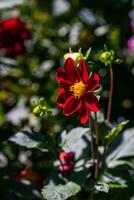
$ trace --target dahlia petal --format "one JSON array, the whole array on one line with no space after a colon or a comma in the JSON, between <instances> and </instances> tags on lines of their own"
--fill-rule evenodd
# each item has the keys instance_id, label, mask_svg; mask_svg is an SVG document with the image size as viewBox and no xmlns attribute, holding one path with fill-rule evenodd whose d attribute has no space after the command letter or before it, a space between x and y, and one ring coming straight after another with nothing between
<instances>
[{"instance_id":1,"label":"dahlia petal","mask_svg":"<svg viewBox=\"0 0 134 200\"><path fill-rule=\"evenodd\" d=\"M100 110L100 106L99 102L96 97L92 94L86 94L84 97L86 108L88 110L93 111L91 112L96 112Z\"/></svg>"},{"instance_id":2,"label":"dahlia petal","mask_svg":"<svg viewBox=\"0 0 134 200\"><path fill-rule=\"evenodd\" d=\"M60 87L60 89L57 96L57 103L59 107L63 107L67 98L70 96L69 92L66 92L65 89Z\"/></svg>"},{"instance_id":3,"label":"dahlia petal","mask_svg":"<svg viewBox=\"0 0 134 200\"><path fill-rule=\"evenodd\" d=\"M78 71L76 67L73 59L72 58L68 58L65 63L64 65L64 69L67 76L72 82L73 80L73 83L80 80L80 77Z\"/></svg>"},{"instance_id":4,"label":"dahlia petal","mask_svg":"<svg viewBox=\"0 0 134 200\"><path fill-rule=\"evenodd\" d=\"M74 96L70 96L66 101L63 108L64 114L67 116L69 116L76 112L79 108L80 104L80 100L79 99L75 99L75 97Z\"/></svg>"},{"instance_id":5,"label":"dahlia petal","mask_svg":"<svg viewBox=\"0 0 134 200\"><path fill-rule=\"evenodd\" d=\"M14 47L15 49L15 54L17 55L23 53L25 50L23 43L17 42L19 43L16 43Z\"/></svg>"},{"instance_id":6,"label":"dahlia petal","mask_svg":"<svg viewBox=\"0 0 134 200\"><path fill-rule=\"evenodd\" d=\"M2 23L4 29L7 30L14 29L12 28L17 29L18 27L22 27L23 22L20 22L22 21L18 18L10 18L3 20Z\"/></svg>"},{"instance_id":7,"label":"dahlia petal","mask_svg":"<svg viewBox=\"0 0 134 200\"><path fill-rule=\"evenodd\" d=\"M26 30L22 30L21 34L20 32L20 37L23 39L21 40L30 39L30 32L25 29Z\"/></svg>"},{"instance_id":8,"label":"dahlia petal","mask_svg":"<svg viewBox=\"0 0 134 200\"><path fill-rule=\"evenodd\" d=\"M100 84L99 83L100 78L98 74L99 73L93 73L91 77L89 78L88 83L86 94L87 93L91 92L99 88Z\"/></svg>"},{"instance_id":9,"label":"dahlia petal","mask_svg":"<svg viewBox=\"0 0 134 200\"><path fill-rule=\"evenodd\" d=\"M85 62L83 61L85 60L80 60L79 65L79 69L78 67L80 74L80 76L83 82L86 83L88 82L89 76L88 70Z\"/></svg>"},{"instance_id":10,"label":"dahlia petal","mask_svg":"<svg viewBox=\"0 0 134 200\"><path fill-rule=\"evenodd\" d=\"M67 84L70 85L74 83L69 79L68 78L65 72L63 67L61 67L57 69L56 75L56 79L60 84L61 82L61 86L63 84Z\"/></svg>"},{"instance_id":11,"label":"dahlia petal","mask_svg":"<svg viewBox=\"0 0 134 200\"><path fill-rule=\"evenodd\" d=\"M79 111L79 117L78 117L80 122L83 124L87 122L89 120L89 116L90 110L86 109L86 106L84 101L82 99L81 101Z\"/></svg>"}]
</instances>

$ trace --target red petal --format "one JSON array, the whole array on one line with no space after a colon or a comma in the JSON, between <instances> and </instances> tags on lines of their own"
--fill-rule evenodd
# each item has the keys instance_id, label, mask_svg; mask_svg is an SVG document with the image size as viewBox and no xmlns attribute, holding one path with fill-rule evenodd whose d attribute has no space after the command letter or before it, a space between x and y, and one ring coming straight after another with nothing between
<instances>
[{"instance_id":1,"label":"red petal","mask_svg":"<svg viewBox=\"0 0 134 200\"><path fill-rule=\"evenodd\" d=\"M79 110L79 119L82 124L86 123L89 119L89 116L90 110L87 109L84 101L82 99L81 102Z\"/></svg>"},{"instance_id":2,"label":"red petal","mask_svg":"<svg viewBox=\"0 0 134 200\"><path fill-rule=\"evenodd\" d=\"M17 42L14 46L16 56L17 55L23 53L25 50L23 43L19 42Z\"/></svg>"},{"instance_id":3,"label":"red petal","mask_svg":"<svg viewBox=\"0 0 134 200\"><path fill-rule=\"evenodd\" d=\"M80 100L79 99L75 99L75 98L76 97L72 96L68 98L64 105L64 109L63 107L64 110L64 114L67 116L69 116L76 112L79 108L80 104Z\"/></svg>"},{"instance_id":4,"label":"red petal","mask_svg":"<svg viewBox=\"0 0 134 200\"><path fill-rule=\"evenodd\" d=\"M78 68L80 72L80 76L84 83L87 83L89 78L89 75L87 67L85 62L83 61L85 60L80 60L79 64L79 68Z\"/></svg>"},{"instance_id":5,"label":"red petal","mask_svg":"<svg viewBox=\"0 0 134 200\"><path fill-rule=\"evenodd\" d=\"M61 67L57 69L56 75L56 79L61 85L64 84L62 85L66 84L70 85L74 83L69 79L68 78L65 72L63 67Z\"/></svg>"},{"instance_id":6,"label":"red petal","mask_svg":"<svg viewBox=\"0 0 134 200\"><path fill-rule=\"evenodd\" d=\"M91 77L90 77L88 81L88 85L86 93L91 92L99 88L100 84L99 83L100 78L98 74L99 73L93 73Z\"/></svg>"},{"instance_id":7,"label":"red petal","mask_svg":"<svg viewBox=\"0 0 134 200\"><path fill-rule=\"evenodd\" d=\"M64 88L60 88L60 89L57 96L57 103L59 107L63 107L67 98L70 96L69 92L66 92Z\"/></svg>"},{"instance_id":8,"label":"red petal","mask_svg":"<svg viewBox=\"0 0 134 200\"><path fill-rule=\"evenodd\" d=\"M92 94L88 94L84 96L85 103L86 107L86 109L92 111L92 112L96 112L100 110L100 106L99 102L96 97Z\"/></svg>"},{"instance_id":9,"label":"red petal","mask_svg":"<svg viewBox=\"0 0 134 200\"><path fill-rule=\"evenodd\" d=\"M65 63L64 65L64 69L67 76L72 82L73 80L73 83L80 80L80 77L78 71L76 67L73 59L72 58L68 58Z\"/></svg>"}]
</instances>

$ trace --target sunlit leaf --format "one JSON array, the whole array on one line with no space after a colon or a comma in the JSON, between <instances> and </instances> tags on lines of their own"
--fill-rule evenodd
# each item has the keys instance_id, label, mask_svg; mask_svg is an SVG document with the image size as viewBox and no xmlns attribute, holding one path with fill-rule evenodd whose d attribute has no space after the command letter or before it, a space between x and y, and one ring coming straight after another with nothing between
<instances>
[{"instance_id":1,"label":"sunlit leaf","mask_svg":"<svg viewBox=\"0 0 134 200\"><path fill-rule=\"evenodd\" d=\"M69 198L70 197L75 195L79 192L80 192L81 189L79 185L75 183L71 182L69 182L65 185L59 185L55 186L53 185L47 186L43 189L42 190L42 194L44 198L44 199L49 200L64 200Z\"/></svg>"},{"instance_id":2,"label":"sunlit leaf","mask_svg":"<svg viewBox=\"0 0 134 200\"><path fill-rule=\"evenodd\" d=\"M27 131L21 131L23 132L19 132L9 138L9 141L13 142L21 146L31 149L31 148L35 148L39 149L43 151L48 151L48 142L49 144L48 138L43 135L44 134L38 133L34 133L36 132L32 133ZM42 143L44 142L44 147L42 147ZM46 145L47 148L45 148L45 143Z\"/></svg>"}]
</instances>

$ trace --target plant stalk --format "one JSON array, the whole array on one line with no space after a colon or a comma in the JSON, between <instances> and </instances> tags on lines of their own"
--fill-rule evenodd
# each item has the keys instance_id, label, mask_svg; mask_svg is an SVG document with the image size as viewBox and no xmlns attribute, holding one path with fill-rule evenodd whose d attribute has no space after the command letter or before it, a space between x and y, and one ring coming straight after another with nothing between
<instances>
[{"instance_id":1,"label":"plant stalk","mask_svg":"<svg viewBox=\"0 0 134 200\"><path fill-rule=\"evenodd\" d=\"M108 104L107 117L107 123L109 126L111 114L112 103L113 89L113 72L112 65L111 62L109 66L110 74L110 86L109 99Z\"/></svg>"},{"instance_id":2,"label":"plant stalk","mask_svg":"<svg viewBox=\"0 0 134 200\"><path fill-rule=\"evenodd\" d=\"M91 154L93 161L93 166L95 166L95 155L94 142L93 129L93 123L91 113L89 119L90 119L89 123L90 121L89 126L89 127L91 131ZM94 172L94 169L93 170Z\"/></svg>"},{"instance_id":3,"label":"plant stalk","mask_svg":"<svg viewBox=\"0 0 134 200\"><path fill-rule=\"evenodd\" d=\"M99 174L99 155L98 151L99 141L99 129L97 120L97 116L96 112L94 113L95 117L94 124L96 136L96 146L95 144L96 150L96 157L95 170L94 175L95 179L97 179Z\"/></svg>"}]
</instances>

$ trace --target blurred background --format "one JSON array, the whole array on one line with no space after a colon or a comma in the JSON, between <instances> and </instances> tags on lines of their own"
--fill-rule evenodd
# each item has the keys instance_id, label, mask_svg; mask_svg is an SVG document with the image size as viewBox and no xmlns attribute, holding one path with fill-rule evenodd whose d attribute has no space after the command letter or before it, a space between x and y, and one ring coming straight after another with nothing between
<instances>
[{"instance_id":1,"label":"blurred background","mask_svg":"<svg viewBox=\"0 0 134 200\"><path fill-rule=\"evenodd\" d=\"M92 49L89 60L95 61L96 65L90 65L89 70L93 71L98 70L101 77L102 91L101 97L102 111L106 115L109 87L109 76L108 69L99 62L99 55L104 48L105 43L109 49L115 49L117 57L123 58L123 63L113 66L114 74L114 89L112 111L111 121L115 124L126 119L130 120L129 126L132 127L134 124L134 36L134 1L130 0L101 0L103 1L95 0L86 1L80 0L45 0L1 0L0 3L0 139L1 143L0 148L0 161L1 177L6 175L12 177L16 176L14 169L18 170L23 169L27 162L32 166L31 161L26 161L29 156L34 163L34 157L30 151L25 151L11 144L7 144L7 138L25 127L27 127L34 131L50 132L53 134L58 133L65 129L70 129L80 125L75 117L68 118L63 115L62 110L57 107L56 102L56 97L58 90L58 86L55 79L55 73L57 68L63 65L63 55L68 52L70 46L73 51L77 51L81 47L84 54L90 46ZM53 113L51 117L41 120L32 114L33 102L39 99L40 97L44 97L49 107L52 108ZM7 190L2 188L2 195ZM34 168L40 168L36 163ZM9 182L7 182L7 188L9 187ZM18 19L14 23L13 19Z\"/></svg>"}]
</instances>

